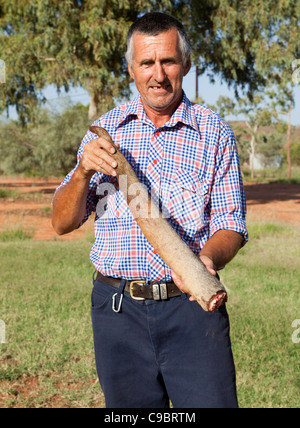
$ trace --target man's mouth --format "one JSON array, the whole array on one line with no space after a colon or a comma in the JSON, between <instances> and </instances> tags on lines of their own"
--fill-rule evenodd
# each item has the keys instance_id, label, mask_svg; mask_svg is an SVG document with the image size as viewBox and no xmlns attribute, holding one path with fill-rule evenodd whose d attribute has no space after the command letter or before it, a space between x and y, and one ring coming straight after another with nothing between
<instances>
[{"instance_id":1,"label":"man's mouth","mask_svg":"<svg viewBox=\"0 0 300 428\"><path fill-rule=\"evenodd\" d=\"M170 85L168 84L166 85L162 85L150 86L150 90L151 89L155 91L160 92L168 91L170 87Z\"/></svg>"}]
</instances>

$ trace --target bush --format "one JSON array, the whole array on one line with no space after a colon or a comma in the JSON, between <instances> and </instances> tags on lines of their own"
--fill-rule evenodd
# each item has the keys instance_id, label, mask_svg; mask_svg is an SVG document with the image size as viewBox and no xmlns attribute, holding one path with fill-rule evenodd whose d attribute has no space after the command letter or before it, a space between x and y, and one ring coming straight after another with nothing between
<instances>
[{"instance_id":1,"label":"bush","mask_svg":"<svg viewBox=\"0 0 300 428\"><path fill-rule=\"evenodd\" d=\"M7 124L1 126L1 135L5 136L0 142L0 172L7 175L21 174L47 176L52 175L64 175L72 169L76 162L76 156L79 145L88 128L88 118L87 120L88 107L79 104L68 108L62 114L52 113L44 108L36 112L35 123L30 125L26 128L21 128L19 122L13 121Z\"/></svg>"}]
</instances>

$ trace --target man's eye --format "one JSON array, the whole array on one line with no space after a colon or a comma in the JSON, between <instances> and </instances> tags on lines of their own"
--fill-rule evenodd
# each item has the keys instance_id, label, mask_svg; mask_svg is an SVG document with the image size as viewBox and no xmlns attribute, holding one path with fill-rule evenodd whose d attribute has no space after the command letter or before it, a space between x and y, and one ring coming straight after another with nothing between
<instances>
[{"instance_id":1,"label":"man's eye","mask_svg":"<svg viewBox=\"0 0 300 428\"><path fill-rule=\"evenodd\" d=\"M142 63L142 66L146 66L147 67L153 65L153 62L149 61L146 61Z\"/></svg>"},{"instance_id":2,"label":"man's eye","mask_svg":"<svg viewBox=\"0 0 300 428\"><path fill-rule=\"evenodd\" d=\"M164 62L166 65L172 65L176 63L177 62L173 59L169 59Z\"/></svg>"}]
</instances>

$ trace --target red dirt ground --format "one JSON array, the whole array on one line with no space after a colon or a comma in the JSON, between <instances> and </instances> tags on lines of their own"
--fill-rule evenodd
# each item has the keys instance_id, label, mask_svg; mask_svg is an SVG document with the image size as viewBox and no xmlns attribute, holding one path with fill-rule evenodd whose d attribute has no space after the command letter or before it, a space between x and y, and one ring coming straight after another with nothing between
<instances>
[{"instance_id":1,"label":"red dirt ground","mask_svg":"<svg viewBox=\"0 0 300 428\"><path fill-rule=\"evenodd\" d=\"M93 233L93 226L92 221L88 221L83 227L78 230L64 236L58 236L53 229L51 223L51 201L56 188L60 184L60 180L56 178L41 179L25 178L0 177L0 188L12 192L10 197L4 198L0 198L0 232L21 227L26 231L33 232L33 238L36 240L54 240L52 239L62 240L77 239Z\"/></svg>"},{"instance_id":2,"label":"red dirt ground","mask_svg":"<svg viewBox=\"0 0 300 428\"><path fill-rule=\"evenodd\" d=\"M57 236L52 227L51 222L51 201L54 191L61 181L55 178L43 179L22 178L0 177L0 188L14 192L10 197L4 198L0 198L0 231L8 230L20 227L33 232L33 238L37 240L56 240L76 239L93 234L93 225L92 219L80 229L64 236ZM300 222L300 184L257 184L245 183L245 189L247 201L249 219L265 219L269 221L276 220L292 223L296 223Z\"/></svg>"}]
</instances>

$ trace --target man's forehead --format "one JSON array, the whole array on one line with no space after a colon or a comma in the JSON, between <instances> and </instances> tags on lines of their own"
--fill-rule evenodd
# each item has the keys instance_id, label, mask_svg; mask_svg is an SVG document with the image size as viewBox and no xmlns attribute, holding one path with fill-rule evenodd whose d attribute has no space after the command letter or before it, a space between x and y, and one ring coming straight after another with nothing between
<instances>
[{"instance_id":1,"label":"man's forehead","mask_svg":"<svg viewBox=\"0 0 300 428\"><path fill-rule=\"evenodd\" d=\"M172 50L176 52L179 45L179 40L178 33L176 29L172 29L167 31L160 33L156 35L150 35L138 32L133 34L133 44L134 54L137 55L141 54L147 51L149 54L154 53L155 48L158 47L163 50L168 51Z\"/></svg>"}]
</instances>

